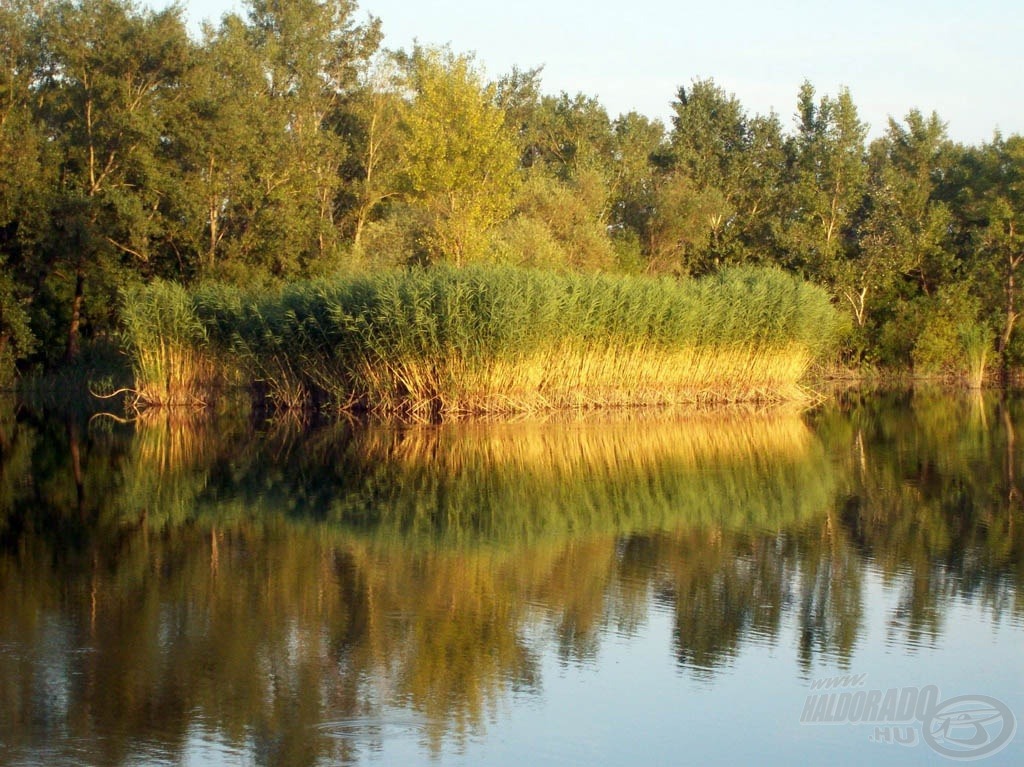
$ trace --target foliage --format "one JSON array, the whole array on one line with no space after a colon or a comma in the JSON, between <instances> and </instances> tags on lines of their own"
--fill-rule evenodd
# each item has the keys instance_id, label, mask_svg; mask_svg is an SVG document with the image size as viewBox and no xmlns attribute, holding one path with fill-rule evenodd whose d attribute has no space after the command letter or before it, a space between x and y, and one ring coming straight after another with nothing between
<instances>
[{"instance_id":1,"label":"foliage","mask_svg":"<svg viewBox=\"0 0 1024 767\"><path fill-rule=\"evenodd\" d=\"M496 246L502 253L501 260L543 268L571 268L581 270L611 270L616 256L600 212L606 207L604 183L591 172L581 171L573 179L563 182L549 175L534 172L529 174L517 194L514 221L504 234L498 233Z\"/></svg>"},{"instance_id":2,"label":"foliage","mask_svg":"<svg viewBox=\"0 0 1024 767\"><path fill-rule=\"evenodd\" d=\"M403 121L405 135L402 147L403 167L411 197L425 207L432 217L432 227L427 237L427 245L433 259L450 259L457 264L480 259L486 250L486 232L510 213L510 199L515 180L515 159L512 138L506 127L503 111L496 104L493 86L485 85L469 57L457 56L446 50L417 49L412 55L410 82L414 95Z\"/></svg>"},{"instance_id":3,"label":"foliage","mask_svg":"<svg viewBox=\"0 0 1024 767\"><path fill-rule=\"evenodd\" d=\"M805 81L799 92L797 134L788 141L787 214L783 221L783 242L789 264L810 278L828 282L835 266L848 253L855 217L862 205L867 175L864 145L868 127L860 120L849 90L843 89L836 98L825 96L815 103L813 86Z\"/></svg>"},{"instance_id":4,"label":"foliage","mask_svg":"<svg viewBox=\"0 0 1024 767\"><path fill-rule=\"evenodd\" d=\"M706 79L678 89L668 146L656 156L658 164L665 170L661 183L657 183L650 225L652 257L664 264L669 252L667 267L686 273L703 273L725 264L759 262L770 256L776 248L769 221L778 216L779 184L786 161L780 124L775 116L748 116L737 98Z\"/></svg>"},{"instance_id":5,"label":"foliage","mask_svg":"<svg viewBox=\"0 0 1024 767\"><path fill-rule=\"evenodd\" d=\"M976 371L980 361L983 373L985 352L992 336L979 322L980 303L961 286L944 289L932 299L921 302L923 309L912 353L915 368L918 372L934 375L963 374L970 368Z\"/></svg>"},{"instance_id":6,"label":"foliage","mask_svg":"<svg viewBox=\"0 0 1024 767\"><path fill-rule=\"evenodd\" d=\"M14 373L16 361L28 357L34 349L36 340L29 325L29 319L24 307L24 301L16 294L17 286L10 277L3 259L0 254L0 389L8 389Z\"/></svg>"},{"instance_id":7,"label":"foliage","mask_svg":"<svg viewBox=\"0 0 1024 767\"><path fill-rule=\"evenodd\" d=\"M938 115L911 110L870 144L851 92L819 96L810 82L799 87L794 125L785 127L776 114L756 115L712 80L695 80L677 89L668 126L633 112L615 117L587 93L544 93L540 69L515 70L490 82L474 58L445 48L382 52L380 21L360 21L353 0L252 0L190 37L179 5L156 11L127 0L6 0L0 8L0 287L0 354L6 371L52 368L72 361L84 343L107 343L120 325L118 294L129 284L163 278L187 286L210 280L271 289L287 282L412 264L493 262L565 271L701 276L731 265L774 265L825 286L853 324L840 353L843 364L913 365L918 316L956 284L983 303L976 322L995 333L993 355L1005 378L1020 359L1024 149L1022 137L998 135L978 146L956 146ZM926 366L957 334L947 327L943 338L923 341L916 360Z\"/></svg>"},{"instance_id":8,"label":"foliage","mask_svg":"<svg viewBox=\"0 0 1024 767\"><path fill-rule=\"evenodd\" d=\"M1019 334L1018 322L1021 312L1021 284L1024 268L1024 137L1014 136L1005 139L997 134L994 141L966 152L961 170L969 179L963 192L963 214L969 227L970 242L973 247L971 261L972 273L982 295L993 312L992 323L998 329L997 349L1004 375L1008 373L1009 355L1015 335Z\"/></svg>"}]
</instances>

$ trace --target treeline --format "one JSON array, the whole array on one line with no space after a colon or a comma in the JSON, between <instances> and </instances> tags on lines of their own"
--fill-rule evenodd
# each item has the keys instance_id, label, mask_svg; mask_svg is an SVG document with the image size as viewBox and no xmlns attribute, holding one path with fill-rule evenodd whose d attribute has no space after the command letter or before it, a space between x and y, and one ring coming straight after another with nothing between
<instances>
[{"instance_id":1,"label":"treeline","mask_svg":"<svg viewBox=\"0 0 1024 767\"><path fill-rule=\"evenodd\" d=\"M413 263L493 261L558 269L700 275L730 264L778 265L826 286L851 319L843 361L944 373L984 356L1006 368L1024 363L1024 344L1016 327L1024 246L1024 138L998 136L979 146L951 142L939 117L912 111L870 143L850 93L819 97L808 82L800 87L792 126L778 116L749 114L737 99L708 80L679 87L669 127L634 112L614 118L592 97L543 94L540 70L515 71L489 82L472 58L443 49L384 50L379 20L362 17L351 0L249 0L245 16L231 14L190 37L180 7L151 12L124 0L1 0L0 25L0 369L50 367L79 354L83 340L109 338L119 327L119 294L126 285L159 277L188 284L211 280L254 286L339 272L357 273Z\"/></svg>"}]
</instances>

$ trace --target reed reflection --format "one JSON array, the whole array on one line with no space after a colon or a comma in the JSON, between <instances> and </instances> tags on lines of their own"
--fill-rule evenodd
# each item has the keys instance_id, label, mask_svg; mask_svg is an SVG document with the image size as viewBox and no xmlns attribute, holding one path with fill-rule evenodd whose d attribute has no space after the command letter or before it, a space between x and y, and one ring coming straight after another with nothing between
<instances>
[{"instance_id":1,"label":"reed reflection","mask_svg":"<svg viewBox=\"0 0 1024 767\"><path fill-rule=\"evenodd\" d=\"M817 657L848 658L863 628L865 571L876 566L902 597L891 619L893 643L910 644L939 636L949 598L980 600L994 616L1020 617L1020 460L1012 448L1020 404L919 399L911 403L850 398L825 408L809 420L777 415L391 429L335 424L313 430L159 418L128 428L0 418L0 738L14 755L49 753L110 765L153 752L181 755L198 732L252 755L258 763L297 764L352 761L398 731L416 733L430 751L480 731L513 691L542 696L541 659L550 652L571 663L598 663L608 631L627 636L644 628L654 608L673 612L675 657L682 671L714 679L750 642L777 642L786 620L799 625L799 645L791 650L808 669Z\"/></svg>"}]
</instances>

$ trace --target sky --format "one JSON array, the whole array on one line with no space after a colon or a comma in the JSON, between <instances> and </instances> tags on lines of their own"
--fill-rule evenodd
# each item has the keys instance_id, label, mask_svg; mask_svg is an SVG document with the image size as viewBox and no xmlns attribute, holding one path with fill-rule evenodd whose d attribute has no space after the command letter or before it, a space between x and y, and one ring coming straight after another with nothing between
<instances>
[{"instance_id":1,"label":"sky","mask_svg":"<svg viewBox=\"0 0 1024 767\"><path fill-rule=\"evenodd\" d=\"M597 97L613 117L632 110L667 122L678 87L707 77L738 98L749 113L777 112L785 128L792 128L800 84L808 79L821 97L848 87L872 138L883 133L890 117L902 119L911 108L940 114L952 139L973 144L991 140L997 128L1005 135L1024 132L1024 9L1017 0L863 0L859 2L780 0L721 0L697 3L686 0L514 0L496 4L469 0L361 0L357 14L359 21L371 14L381 19L387 48L410 48L414 40L426 45L448 44L458 53L474 53L489 77L496 78L516 67L526 70L541 66L544 93L578 92ZM184 0L193 29L202 20L218 20L224 12L245 10L244 0Z\"/></svg>"}]
</instances>

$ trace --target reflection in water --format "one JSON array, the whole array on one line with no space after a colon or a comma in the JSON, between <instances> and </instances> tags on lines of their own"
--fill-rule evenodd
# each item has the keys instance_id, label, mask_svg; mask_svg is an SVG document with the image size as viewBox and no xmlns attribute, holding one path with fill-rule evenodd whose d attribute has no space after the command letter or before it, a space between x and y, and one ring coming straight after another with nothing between
<instances>
[{"instance_id":1,"label":"reflection in water","mask_svg":"<svg viewBox=\"0 0 1024 767\"><path fill-rule=\"evenodd\" d=\"M956 399L936 394L915 396L910 406L877 398L862 398L822 413L817 424L820 433L848 447L843 473L849 486L840 504L847 538L892 582L900 582L900 603L890 622L893 641L916 645L929 643L941 634L945 605L955 598L977 599L993 609L993 616L1023 614L1018 594L1024 554L1021 526L1021 454L1016 445L1016 435L1024 421L1021 401L974 396Z\"/></svg>"},{"instance_id":2,"label":"reflection in water","mask_svg":"<svg viewBox=\"0 0 1024 767\"><path fill-rule=\"evenodd\" d=\"M121 764L137 759L178 761L200 743L268 765L353 762L395 736L420 741L430 752L479 732L517 696L543 696L542 660L551 653L567 664L596 664L607 636L634 636L658 610L672 615L673 651L683 673L711 680L749 645L778 643L785 622L797 626L798 647L781 649L808 671L818 659L846 662L863 632L866 572L876 571L901 595L889 618L890 641L900 648L939 641L948 604L953 597L980 602L994 619L1021 620L1020 459L1013 441L1023 419L1019 403L916 397L911 401L849 397L808 417L755 415L398 429L334 424L311 430L156 418L128 427L0 417L0 740L13 760Z\"/></svg>"}]
</instances>

